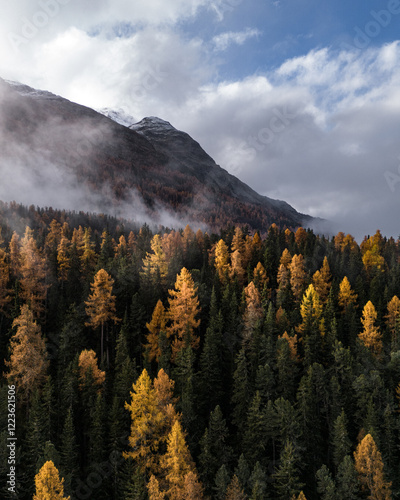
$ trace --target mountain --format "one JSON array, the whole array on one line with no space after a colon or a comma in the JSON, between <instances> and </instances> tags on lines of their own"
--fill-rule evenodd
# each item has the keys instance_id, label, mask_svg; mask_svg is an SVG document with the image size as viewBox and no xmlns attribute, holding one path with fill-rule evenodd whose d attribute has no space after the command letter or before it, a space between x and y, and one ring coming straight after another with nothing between
<instances>
[{"instance_id":1,"label":"mountain","mask_svg":"<svg viewBox=\"0 0 400 500\"><path fill-rule=\"evenodd\" d=\"M308 224L314 219L298 212L287 203L262 196L222 168L187 134L177 130L169 123L157 117L148 117L128 128L131 118L122 112L105 109L98 112L45 91L40 91L18 83L0 80L0 147L2 152L0 162L3 180L0 189L0 198L44 205L53 204L59 208L98 211L140 220L152 220L166 225L203 224L213 229L229 224L246 224L253 229L265 230L273 221L280 226L295 227Z\"/></svg>"}]
</instances>

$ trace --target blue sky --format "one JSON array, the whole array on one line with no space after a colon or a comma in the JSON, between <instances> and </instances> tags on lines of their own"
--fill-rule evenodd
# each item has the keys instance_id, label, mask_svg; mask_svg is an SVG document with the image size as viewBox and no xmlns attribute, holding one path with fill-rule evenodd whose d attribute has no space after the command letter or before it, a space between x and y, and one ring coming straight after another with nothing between
<instances>
[{"instance_id":1,"label":"blue sky","mask_svg":"<svg viewBox=\"0 0 400 500\"><path fill-rule=\"evenodd\" d=\"M400 188L400 148L398 141L400 130L400 0L168 0L80 0L17 0L4 6L0 23L0 76L48 90L90 107L122 109L136 121L151 115L159 116L192 135L219 164L262 194L287 201L299 211L331 220L335 229L350 232L359 239L379 228L387 235L399 236Z\"/></svg>"}]
</instances>

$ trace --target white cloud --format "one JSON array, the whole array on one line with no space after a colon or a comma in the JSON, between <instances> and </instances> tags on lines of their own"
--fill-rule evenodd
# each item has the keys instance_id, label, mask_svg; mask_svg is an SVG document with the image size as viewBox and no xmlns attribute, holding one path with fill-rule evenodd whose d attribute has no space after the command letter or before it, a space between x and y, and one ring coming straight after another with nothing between
<instances>
[{"instance_id":1,"label":"white cloud","mask_svg":"<svg viewBox=\"0 0 400 500\"><path fill-rule=\"evenodd\" d=\"M215 51L222 51L226 50L229 46L234 44L239 45L243 45L248 39L260 36L262 31L255 29L247 28L246 30L239 32L226 32L221 34L214 37L212 41L215 47Z\"/></svg>"},{"instance_id":2,"label":"white cloud","mask_svg":"<svg viewBox=\"0 0 400 500\"><path fill-rule=\"evenodd\" d=\"M400 42L361 51L335 51L323 48L287 61L275 70L232 81L220 81L218 63L223 51L232 44L241 44L260 33L250 29L239 32L226 32L214 38L212 44L183 34L179 22L191 16L202 7L235 8L241 0L192 0L145 0L133 2L127 0L71 1L60 7L60 13L14 53L10 44L9 32L21 33L23 19L32 20L40 4L26 0L15 2L4 10L0 22L0 76L50 90L78 102L97 108L123 108L138 120L149 115L160 116L193 136L216 161L263 194L284 199L301 211L337 220L352 233L373 232L377 227L397 237L400 182L392 192L385 178L386 171L398 174L400 116ZM112 36L112 26L121 21L126 23L122 36Z\"/></svg>"}]
</instances>

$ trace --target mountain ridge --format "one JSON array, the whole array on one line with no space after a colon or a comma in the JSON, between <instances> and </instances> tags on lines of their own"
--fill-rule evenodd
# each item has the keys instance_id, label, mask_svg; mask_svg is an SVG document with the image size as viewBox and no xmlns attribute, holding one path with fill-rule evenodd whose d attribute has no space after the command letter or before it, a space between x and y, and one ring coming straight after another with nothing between
<instances>
[{"instance_id":1,"label":"mountain ridge","mask_svg":"<svg viewBox=\"0 0 400 500\"><path fill-rule=\"evenodd\" d=\"M87 206L81 208L120 213L125 217L131 212L131 217L162 219L161 215L169 214L178 224L182 219L182 225L190 221L216 228L229 224L247 225L253 229L266 229L274 222L280 226L295 227L312 222L313 218L299 213L286 202L262 196L218 165L192 137L158 117L147 117L129 127L116 121L119 111L105 110L106 114L75 103L47 91L41 91L19 83L0 80L0 141L2 148L2 165L18 164L20 175L33 176L33 186L37 185L37 177L46 177L49 165L56 166L66 186L73 190L73 198L79 198L80 190ZM55 191L59 186L53 181Z\"/></svg>"}]
</instances>

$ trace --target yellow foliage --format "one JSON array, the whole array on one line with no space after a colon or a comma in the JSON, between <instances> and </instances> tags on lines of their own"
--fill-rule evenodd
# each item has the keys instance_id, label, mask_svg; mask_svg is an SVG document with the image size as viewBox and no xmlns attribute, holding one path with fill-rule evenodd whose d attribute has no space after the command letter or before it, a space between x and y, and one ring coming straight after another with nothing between
<instances>
[{"instance_id":1,"label":"yellow foliage","mask_svg":"<svg viewBox=\"0 0 400 500\"><path fill-rule=\"evenodd\" d=\"M288 342L288 343L290 351L290 355L292 360L297 362L301 358L299 358L297 349L298 343L298 338L296 333L294 336L289 336L287 332L285 331L283 335L282 335L277 338L284 339Z\"/></svg>"},{"instance_id":2,"label":"yellow foliage","mask_svg":"<svg viewBox=\"0 0 400 500\"><path fill-rule=\"evenodd\" d=\"M280 260L280 264L282 264L286 269L289 266L292 260L292 257L289 251L285 248L282 253Z\"/></svg>"},{"instance_id":3,"label":"yellow foliage","mask_svg":"<svg viewBox=\"0 0 400 500\"><path fill-rule=\"evenodd\" d=\"M305 282L306 274L304 268L304 258L302 254L297 255L296 253L293 257L291 262L289 266L290 272L290 282L292 289L293 294L296 300L300 301L302 294Z\"/></svg>"},{"instance_id":4,"label":"yellow foliage","mask_svg":"<svg viewBox=\"0 0 400 500\"><path fill-rule=\"evenodd\" d=\"M220 239L217 244L215 250L215 267L218 273L220 279L223 283L227 274L229 274L229 257L228 248L223 239Z\"/></svg>"},{"instance_id":5,"label":"yellow foliage","mask_svg":"<svg viewBox=\"0 0 400 500\"><path fill-rule=\"evenodd\" d=\"M391 500L391 493L390 489L391 483L385 481L383 469L384 465L382 459L381 454L378 449L374 440L370 434L367 434L358 445L356 451L354 452L355 464L355 468L358 474L360 482L362 486L362 490L370 494L369 498L376 500Z\"/></svg>"},{"instance_id":6,"label":"yellow foliage","mask_svg":"<svg viewBox=\"0 0 400 500\"><path fill-rule=\"evenodd\" d=\"M331 282L331 277L329 265L328 261L325 255L321 269L316 271L313 276L313 284L316 291L319 296L322 303L325 304L327 300L329 292L331 285L330 280Z\"/></svg>"},{"instance_id":7,"label":"yellow foliage","mask_svg":"<svg viewBox=\"0 0 400 500\"><path fill-rule=\"evenodd\" d=\"M83 350L80 354L78 363L79 369L80 387L82 388L88 380L88 377L91 377L94 383L100 386L104 383L105 379L105 372L99 369L96 354L93 350Z\"/></svg>"},{"instance_id":8,"label":"yellow foliage","mask_svg":"<svg viewBox=\"0 0 400 500\"><path fill-rule=\"evenodd\" d=\"M313 325L317 327L322 335L324 334L324 324L322 316L322 305L320 301L319 297L312 284L310 284L303 297L302 302L300 306L300 312L303 320L302 324L298 326L297 330L303 334L307 329Z\"/></svg>"},{"instance_id":9,"label":"yellow foliage","mask_svg":"<svg viewBox=\"0 0 400 500\"><path fill-rule=\"evenodd\" d=\"M382 340L382 335L378 327L374 325L377 319L377 313L374 306L371 301L368 301L363 310L361 321L364 328L362 332L358 335L366 347L372 351L376 356L380 356L383 347Z\"/></svg>"},{"instance_id":10,"label":"yellow foliage","mask_svg":"<svg viewBox=\"0 0 400 500\"><path fill-rule=\"evenodd\" d=\"M245 494L236 475L237 474L235 474L232 479L229 485L228 485L225 497L225 500L245 500L246 498Z\"/></svg>"},{"instance_id":11,"label":"yellow foliage","mask_svg":"<svg viewBox=\"0 0 400 500\"><path fill-rule=\"evenodd\" d=\"M197 296L197 289L194 285L193 279L190 273L186 268L183 268L177 278L175 285L175 290L169 290L169 308L167 316L171 323L167 330L167 336L174 338L172 346L172 358L174 359L179 351L187 344L191 345L193 349L197 349L199 345L199 338L194 334L194 330L198 328L200 320L195 317L200 313L199 300Z\"/></svg>"},{"instance_id":12,"label":"yellow foliage","mask_svg":"<svg viewBox=\"0 0 400 500\"><path fill-rule=\"evenodd\" d=\"M143 260L143 270L141 274L145 275L146 271L148 271L153 282L158 274L159 274L162 284L165 285L168 272L168 265L166 257L164 251L162 247L161 239L160 235L157 234L152 237L151 243L151 249L153 253L147 252L146 256Z\"/></svg>"},{"instance_id":13,"label":"yellow foliage","mask_svg":"<svg viewBox=\"0 0 400 500\"><path fill-rule=\"evenodd\" d=\"M261 297L259 292L252 281L245 289L246 307L243 318L244 324L244 339L249 340L256 326L258 321L263 317L263 311L261 303Z\"/></svg>"},{"instance_id":14,"label":"yellow foliage","mask_svg":"<svg viewBox=\"0 0 400 500\"><path fill-rule=\"evenodd\" d=\"M91 294L85 303L86 307L86 313L89 317L89 321L85 324L95 329L111 319L115 323L120 320L115 315L115 301L116 297L112 293L114 281L108 273L104 269L100 269L94 277L94 281L91 285Z\"/></svg>"},{"instance_id":15,"label":"yellow foliage","mask_svg":"<svg viewBox=\"0 0 400 500\"><path fill-rule=\"evenodd\" d=\"M58 277L59 281L63 282L67 280L68 276L68 272L70 268L68 253L69 243L68 239L64 236L62 236L58 245L57 250L58 273Z\"/></svg>"},{"instance_id":16,"label":"yellow foliage","mask_svg":"<svg viewBox=\"0 0 400 500\"><path fill-rule=\"evenodd\" d=\"M4 362L9 369L8 379L16 384L18 390L22 393L24 397L29 398L29 395L45 381L48 364L46 357L46 349L45 342L41 334L41 328L34 319L33 314L26 303L21 309L21 315L15 319L12 326L16 328L16 332L12 337L10 341L10 348L11 352L10 361Z\"/></svg>"},{"instance_id":17,"label":"yellow foliage","mask_svg":"<svg viewBox=\"0 0 400 500\"><path fill-rule=\"evenodd\" d=\"M385 317L387 326L392 335L392 339L396 334L396 328L400 313L400 299L395 295L390 301L387 306L388 313Z\"/></svg>"},{"instance_id":18,"label":"yellow foliage","mask_svg":"<svg viewBox=\"0 0 400 500\"><path fill-rule=\"evenodd\" d=\"M340 284L340 286L338 298L339 304L343 309L345 311L351 304L356 305L357 298L357 294L351 289L350 283L347 277L345 276Z\"/></svg>"},{"instance_id":19,"label":"yellow foliage","mask_svg":"<svg viewBox=\"0 0 400 500\"><path fill-rule=\"evenodd\" d=\"M152 315L151 323L146 323L146 327L149 331L147 338L148 343L145 347L149 350L149 361L152 361L154 359L158 362L161 355L161 349L159 343L159 336L162 331L166 331L166 325L167 319L165 309L161 301L162 300L158 300Z\"/></svg>"},{"instance_id":20,"label":"yellow foliage","mask_svg":"<svg viewBox=\"0 0 400 500\"><path fill-rule=\"evenodd\" d=\"M236 275L236 277L240 286L242 286L244 281L245 275L245 271L242 264L242 257L239 251L240 250L235 250L231 255L231 262L230 275L233 279Z\"/></svg>"},{"instance_id":21,"label":"yellow foliage","mask_svg":"<svg viewBox=\"0 0 400 500\"><path fill-rule=\"evenodd\" d=\"M33 497L33 500L69 500L71 497L64 497L64 487L63 485L64 481L63 477L60 481L59 472L52 461L47 461L42 467L39 472L35 477L36 492Z\"/></svg>"}]
</instances>

